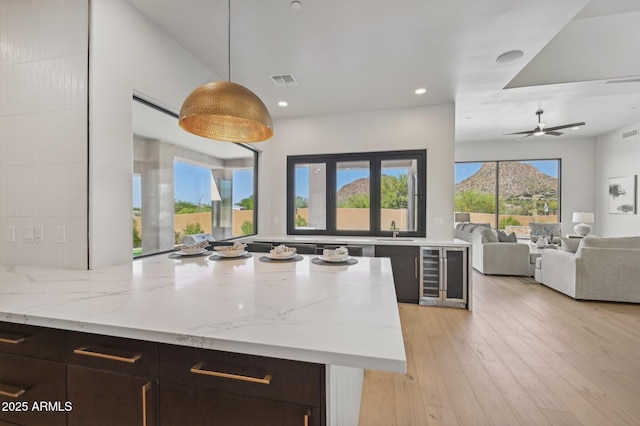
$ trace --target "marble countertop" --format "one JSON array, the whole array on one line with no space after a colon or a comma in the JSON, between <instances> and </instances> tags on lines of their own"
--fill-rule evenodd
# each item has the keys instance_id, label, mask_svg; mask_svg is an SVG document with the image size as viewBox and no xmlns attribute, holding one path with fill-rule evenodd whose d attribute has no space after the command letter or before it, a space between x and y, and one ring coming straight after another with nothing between
<instances>
[{"instance_id":1,"label":"marble countertop","mask_svg":"<svg viewBox=\"0 0 640 426\"><path fill-rule=\"evenodd\" d=\"M278 242L301 243L340 244L350 244L355 245L359 244L370 245L391 245L414 246L428 246L432 245L439 246L470 246L471 244L463 240L451 238L452 239L437 239L414 237L398 237L395 239L388 237L362 236L364 237L352 236L314 235L259 235L248 237L245 240L259 242Z\"/></svg>"},{"instance_id":2,"label":"marble countertop","mask_svg":"<svg viewBox=\"0 0 640 426\"><path fill-rule=\"evenodd\" d=\"M165 254L136 260L131 263L92 271L59 270L30 267L0 267L0 321L28 324L189 346L321 363L397 372L406 372L406 358L390 262L387 258L359 258L355 265L316 265L311 262L312 256L304 256L299 262L267 263L260 261L261 253L254 253L251 258L212 261L209 256L170 258Z\"/></svg>"}]
</instances>

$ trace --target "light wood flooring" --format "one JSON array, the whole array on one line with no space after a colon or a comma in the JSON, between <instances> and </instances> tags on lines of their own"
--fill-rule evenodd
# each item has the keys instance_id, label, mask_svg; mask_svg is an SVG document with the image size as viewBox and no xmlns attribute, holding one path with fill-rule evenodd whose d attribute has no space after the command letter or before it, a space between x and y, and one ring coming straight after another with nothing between
<instances>
[{"instance_id":1,"label":"light wood flooring","mask_svg":"<svg viewBox=\"0 0 640 426\"><path fill-rule=\"evenodd\" d=\"M513 277L484 276L474 271L474 312L458 309L399 304L408 363L407 375L366 370L359 426L381 425L414 426L437 425L595 425L640 425L640 305L576 301L543 285L527 284Z\"/></svg>"}]
</instances>

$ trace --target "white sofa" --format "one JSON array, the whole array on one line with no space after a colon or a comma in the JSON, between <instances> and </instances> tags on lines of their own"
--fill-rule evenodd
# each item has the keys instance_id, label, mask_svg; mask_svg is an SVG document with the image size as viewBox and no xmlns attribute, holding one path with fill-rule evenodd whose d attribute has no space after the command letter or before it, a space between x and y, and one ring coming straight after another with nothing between
<instances>
[{"instance_id":1,"label":"white sofa","mask_svg":"<svg viewBox=\"0 0 640 426\"><path fill-rule=\"evenodd\" d=\"M472 244L472 264L473 268L482 273L488 275L508 275L533 276L535 265L531 264L529 245L516 242L499 242L497 237L491 229L489 224L478 224L471 223L467 224L459 224L456 228L455 233L455 237L468 242Z\"/></svg>"},{"instance_id":2,"label":"white sofa","mask_svg":"<svg viewBox=\"0 0 640 426\"><path fill-rule=\"evenodd\" d=\"M554 250L544 250L541 256L541 261L540 269L535 278L545 285L576 299L640 303L640 236L607 238L587 237L580 241L574 254L570 247L572 241L562 238L562 249Z\"/></svg>"}]
</instances>

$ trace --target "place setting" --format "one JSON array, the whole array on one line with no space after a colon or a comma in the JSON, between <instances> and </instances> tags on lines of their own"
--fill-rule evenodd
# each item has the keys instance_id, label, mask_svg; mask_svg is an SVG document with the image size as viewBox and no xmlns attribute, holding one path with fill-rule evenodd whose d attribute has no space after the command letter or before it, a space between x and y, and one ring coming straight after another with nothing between
<instances>
[{"instance_id":1,"label":"place setting","mask_svg":"<svg viewBox=\"0 0 640 426\"><path fill-rule=\"evenodd\" d=\"M178 251L172 253L167 257L175 259L197 258L209 255L213 252L207 249L209 243L205 241L194 245L182 245Z\"/></svg>"},{"instance_id":2,"label":"place setting","mask_svg":"<svg viewBox=\"0 0 640 426\"><path fill-rule=\"evenodd\" d=\"M295 262L299 261L303 259L303 257L297 253L297 249L294 247L288 247L284 245L279 245L270 250L271 251L258 259L262 262L269 263L278 263Z\"/></svg>"},{"instance_id":3,"label":"place setting","mask_svg":"<svg viewBox=\"0 0 640 426\"><path fill-rule=\"evenodd\" d=\"M333 266L350 265L358 263L357 259L350 256L347 248L342 246L335 249L324 249L323 254L315 258L311 259L311 262L318 265L326 265Z\"/></svg>"},{"instance_id":4,"label":"place setting","mask_svg":"<svg viewBox=\"0 0 640 426\"><path fill-rule=\"evenodd\" d=\"M246 250L247 245L243 243L236 242L230 246L215 246L213 255L208 258L211 260L216 261L220 261L235 260L243 258L249 258L253 255Z\"/></svg>"}]
</instances>

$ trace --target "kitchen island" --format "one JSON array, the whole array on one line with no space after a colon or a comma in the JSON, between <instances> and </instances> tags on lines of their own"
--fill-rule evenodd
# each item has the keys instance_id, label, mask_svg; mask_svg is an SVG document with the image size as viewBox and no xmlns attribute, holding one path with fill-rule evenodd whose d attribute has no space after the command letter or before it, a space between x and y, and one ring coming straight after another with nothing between
<instances>
[{"instance_id":1,"label":"kitchen island","mask_svg":"<svg viewBox=\"0 0 640 426\"><path fill-rule=\"evenodd\" d=\"M357 424L364 369L406 372L406 359L390 263L386 258L359 258L355 265L318 265L311 263L312 256L303 256L301 261L281 263L260 261L261 253L254 253L250 258L212 260L209 256L170 258L165 254L136 260L132 263L91 271L56 270L28 267L2 267L0 271L0 323L21 324L164 344L324 365L326 381L324 407L326 424Z\"/></svg>"}]
</instances>

